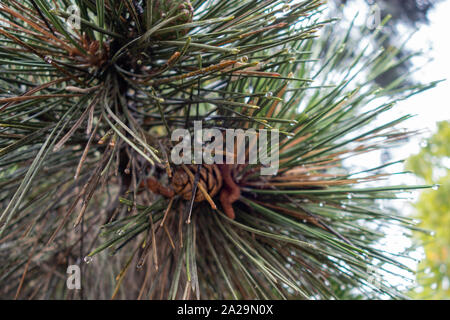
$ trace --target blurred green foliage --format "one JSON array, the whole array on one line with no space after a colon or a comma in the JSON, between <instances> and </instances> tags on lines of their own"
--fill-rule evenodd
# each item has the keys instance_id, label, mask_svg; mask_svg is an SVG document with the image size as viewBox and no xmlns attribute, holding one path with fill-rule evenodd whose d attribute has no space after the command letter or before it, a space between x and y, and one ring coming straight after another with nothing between
<instances>
[{"instance_id":1,"label":"blurred green foliage","mask_svg":"<svg viewBox=\"0 0 450 320\"><path fill-rule=\"evenodd\" d=\"M421 227L435 231L435 236L431 241L429 236L422 234L416 235L426 241L425 250L426 258L420 263L417 281L421 288L420 292L414 291L411 296L418 299L450 299L450 184L450 121L443 121L438 123L438 131L431 137L424 141L424 145L419 153L409 158L407 162L407 168L430 184L439 184L439 189L424 191L415 205L417 218L423 221Z\"/></svg>"}]
</instances>

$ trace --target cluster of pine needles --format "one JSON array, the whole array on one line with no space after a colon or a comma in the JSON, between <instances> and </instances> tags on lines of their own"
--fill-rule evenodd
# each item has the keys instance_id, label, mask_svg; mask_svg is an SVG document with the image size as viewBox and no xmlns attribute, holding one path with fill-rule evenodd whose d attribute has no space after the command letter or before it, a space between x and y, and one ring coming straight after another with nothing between
<instances>
[{"instance_id":1,"label":"cluster of pine needles","mask_svg":"<svg viewBox=\"0 0 450 320\"><path fill-rule=\"evenodd\" d=\"M410 269L398 258L408 256L379 244L391 227L417 231L416 222L388 207L380 208L380 201L402 199L406 191L429 186L389 185L389 169L395 162L353 173L342 164L344 159L392 147L416 133L398 129L409 114L397 118L384 115L399 101L435 85L405 85L406 76L381 89L373 80L403 62L396 59L399 48L380 49L382 41L375 32L350 26L346 32L335 32L339 22L325 17L323 1L229 0L1 0L0 15L0 297L24 299L326 299L354 296L404 298L403 292L388 280L372 281L374 269L400 277ZM203 127L223 130L238 128L274 130L280 133L278 174L262 177L259 164L229 166L208 182L221 184L214 195L200 183L202 165L175 166L170 162L171 134L177 127L192 130L194 121L202 121ZM176 170L184 170L189 179L191 198L170 192ZM67 267L74 264L81 266L82 290L71 290L66 287ZM79 30L70 23L78 12ZM202 192L203 201L193 201ZM357 41L350 35L357 31Z\"/></svg>"}]
</instances>

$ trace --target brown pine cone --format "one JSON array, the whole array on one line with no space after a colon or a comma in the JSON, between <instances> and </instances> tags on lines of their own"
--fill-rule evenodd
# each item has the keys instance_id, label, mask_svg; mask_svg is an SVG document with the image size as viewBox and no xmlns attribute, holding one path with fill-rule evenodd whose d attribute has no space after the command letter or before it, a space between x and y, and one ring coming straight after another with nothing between
<instances>
[{"instance_id":1,"label":"brown pine cone","mask_svg":"<svg viewBox=\"0 0 450 320\"><path fill-rule=\"evenodd\" d=\"M207 165L205 164L200 167L199 185L200 183L212 198L219 192L222 187L222 177L221 173L219 169L216 165ZM186 171L181 167L174 172L172 179L172 187L176 194L179 194L182 198L186 200L190 200L192 196L192 184L188 174L187 175ZM203 193L197 188L196 195L194 201L199 202L206 200ZM198 165L187 165L186 167L195 175L197 171Z\"/></svg>"}]
</instances>

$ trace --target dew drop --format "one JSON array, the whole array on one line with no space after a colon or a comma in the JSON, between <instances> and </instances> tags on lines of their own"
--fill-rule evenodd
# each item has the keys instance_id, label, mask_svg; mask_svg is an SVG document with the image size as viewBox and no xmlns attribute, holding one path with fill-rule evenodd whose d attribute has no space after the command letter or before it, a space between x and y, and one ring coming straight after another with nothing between
<instances>
[{"instance_id":1,"label":"dew drop","mask_svg":"<svg viewBox=\"0 0 450 320\"><path fill-rule=\"evenodd\" d=\"M49 56L45 56L44 59L45 62L51 64L52 62L52 58Z\"/></svg>"},{"instance_id":2,"label":"dew drop","mask_svg":"<svg viewBox=\"0 0 450 320\"><path fill-rule=\"evenodd\" d=\"M320 207L324 207L324 203L322 202L320 202L319 205Z\"/></svg>"},{"instance_id":3,"label":"dew drop","mask_svg":"<svg viewBox=\"0 0 450 320\"><path fill-rule=\"evenodd\" d=\"M353 198L353 194L352 193L348 193L347 196L348 199L352 199Z\"/></svg>"},{"instance_id":4,"label":"dew drop","mask_svg":"<svg viewBox=\"0 0 450 320\"><path fill-rule=\"evenodd\" d=\"M273 93L269 91L269 93L268 91L265 95L266 98L270 98L273 97Z\"/></svg>"},{"instance_id":5,"label":"dew drop","mask_svg":"<svg viewBox=\"0 0 450 320\"><path fill-rule=\"evenodd\" d=\"M428 143L426 140L422 140L420 143L420 147L423 148L427 147Z\"/></svg>"},{"instance_id":6,"label":"dew drop","mask_svg":"<svg viewBox=\"0 0 450 320\"><path fill-rule=\"evenodd\" d=\"M449 290L448 289L450 286L450 281L448 277L444 277L441 284L443 291Z\"/></svg>"},{"instance_id":7,"label":"dew drop","mask_svg":"<svg viewBox=\"0 0 450 320\"><path fill-rule=\"evenodd\" d=\"M118 235L120 236L124 234L126 232L122 229L119 229L117 232Z\"/></svg>"},{"instance_id":8,"label":"dew drop","mask_svg":"<svg viewBox=\"0 0 450 320\"><path fill-rule=\"evenodd\" d=\"M432 189L436 191L439 189L440 185L436 184L432 186Z\"/></svg>"},{"instance_id":9,"label":"dew drop","mask_svg":"<svg viewBox=\"0 0 450 320\"><path fill-rule=\"evenodd\" d=\"M379 89L376 89L373 93L376 95L383 91L383 89L381 88L377 88Z\"/></svg>"},{"instance_id":10,"label":"dew drop","mask_svg":"<svg viewBox=\"0 0 450 320\"><path fill-rule=\"evenodd\" d=\"M86 256L85 258L84 256L84 262L87 264L91 263L93 260L94 259L90 256Z\"/></svg>"},{"instance_id":11,"label":"dew drop","mask_svg":"<svg viewBox=\"0 0 450 320\"><path fill-rule=\"evenodd\" d=\"M240 59L241 62L243 63L247 63L249 59L248 56L242 56Z\"/></svg>"},{"instance_id":12,"label":"dew drop","mask_svg":"<svg viewBox=\"0 0 450 320\"><path fill-rule=\"evenodd\" d=\"M296 60L296 58L294 57L290 57L292 58L289 58L288 62L291 64L295 62Z\"/></svg>"}]
</instances>

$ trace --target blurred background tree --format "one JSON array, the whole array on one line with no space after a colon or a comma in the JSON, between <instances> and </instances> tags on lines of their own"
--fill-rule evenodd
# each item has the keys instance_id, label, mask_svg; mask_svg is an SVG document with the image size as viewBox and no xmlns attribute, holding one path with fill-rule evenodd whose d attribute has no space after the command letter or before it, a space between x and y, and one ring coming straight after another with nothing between
<instances>
[{"instance_id":1,"label":"blurred background tree","mask_svg":"<svg viewBox=\"0 0 450 320\"><path fill-rule=\"evenodd\" d=\"M390 14L392 18L390 25L395 28L396 23L405 23L416 28L421 23L428 23L429 21L427 15L430 9L432 9L440 0L366 0L365 2L369 5L378 5L380 8L382 18ZM353 0L335 0L336 3L345 5Z\"/></svg>"},{"instance_id":2,"label":"blurred background tree","mask_svg":"<svg viewBox=\"0 0 450 320\"><path fill-rule=\"evenodd\" d=\"M382 47L386 48L390 48L394 50L399 49L396 56L397 60L401 61L397 66L382 74L376 78L376 82L383 87L388 85L403 75L411 71L413 67L412 63L407 57L414 53L411 50L402 46L398 46L404 42L398 40L407 33L412 33L422 25L430 22L427 15L431 9L433 9L440 0L367 0L363 1L345 0L333 0L337 10L345 10L349 4L355 3L364 7L364 2L369 8L370 14L378 14L381 21L388 18L387 22L380 31L378 35L378 39L382 39ZM408 78L404 85L411 84L412 79Z\"/></svg>"},{"instance_id":3,"label":"blurred background tree","mask_svg":"<svg viewBox=\"0 0 450 320\"><path fill-rule=\"evenodd\" d=\"M422 221L421 227L435 231L436 235L433 239L422 233L416 235L427 244L424 246L426 258L420 263L417 281L420 286L418 291L411 292L412 297L420 299L450 299L450 227L450 142L450 121L443 121L438 123L438 131L423 143L423 147L419 153L410 157L407 162L406 167L426 182L430 184L436 183L435 190L424 191L415 205L417 218Z\"/></svg>"},{"instance_id":4,"label":"blurred background tree","mask_svg":"<svg viewBox=\"0 0 450 320\"><path fill-rule=\"evenodd\" d=\"M420 289L411 293L411 297L418 299L450 299L450 288L449 284L450 274L450 177L449 169L450 145L450 121L443 121L438 124L438 130L434 136L424 141L420 153L410 157L407 163L407 167L428 184L435 184L440 185L439 189L424 191L415 205L414 211L417 218L422 221L421 228L435 231L435 237L431 237L426 233L415 234L417 239L425 241L426 245L424 249L426 257L420 264L418 268L417 281ZM392 67L377 76L375 80L378 85L385 88L391 86L398 78L404 78L403 82L399 84L398 88L414 84L417 80L406 75L412 72L417 66L407 57L412 54L411 49L404 45L404 38L407 33L412 34L423 26L431 23L429 13L439 5L442 0L367 0L363 1L347 0L335 0L329 2L334 5L335 13L340 10L343 18L349 20L353 19L353 11L348 8L352 5L356 6L360 14L372 13L370 8L378 7L381 21L387 21L379 31L376 40L381 49L389 50L396 53L395 58L392 62ZM392 150L385 150L381 157L381 163L388 163L393 157ZM348 290L343 290L340 297L344 299L348 298L357 299L358 297ZM432 48L425 49L431 57Z\"/></svg>"}]
</instances>

